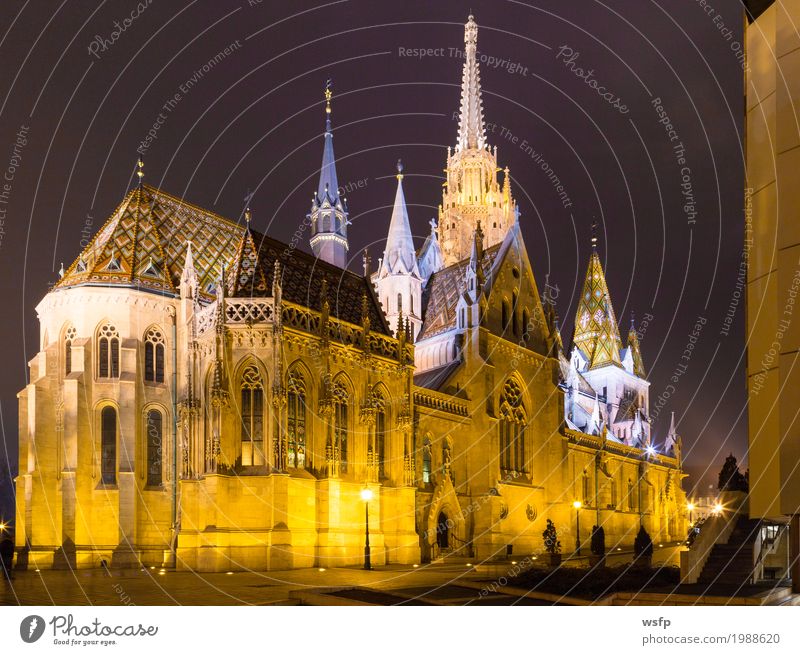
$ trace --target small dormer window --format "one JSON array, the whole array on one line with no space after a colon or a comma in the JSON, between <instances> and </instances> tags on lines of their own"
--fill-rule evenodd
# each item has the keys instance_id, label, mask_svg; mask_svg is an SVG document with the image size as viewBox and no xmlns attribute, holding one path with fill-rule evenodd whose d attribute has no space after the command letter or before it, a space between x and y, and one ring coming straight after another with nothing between
<instances>
[{"instance_id":1,"label":"small dormer window","mask_svg":"<svg viewBox=\"0 0 800 655\"><path fill-rule=\"evenodd\" d=\"M86 264L82 257L80 258L75 269L76 273L81 273L86 272L87 269Z\"/></svg>"},{"instance_id":2,"label":"small dormer window","mask_svg":"<svg viewBox=\"0 0 800 655\"><path fill-rule=\"evenodd\" d=\"M153 261L151 256L148 263L142 272L142 276L143 275L156 278L160 278L160 270Z\"/></svg>"},{"instance_id":3,"label":"small dormer window","mask_svg":"<svg viewBox=\"0 0 800 655\"><path fill-rule=\"evenodd\" d=\"M121 267L119 258L115 254L108 263L105 270L112 271L121 271Z\"/></svg>"}]
</instances>

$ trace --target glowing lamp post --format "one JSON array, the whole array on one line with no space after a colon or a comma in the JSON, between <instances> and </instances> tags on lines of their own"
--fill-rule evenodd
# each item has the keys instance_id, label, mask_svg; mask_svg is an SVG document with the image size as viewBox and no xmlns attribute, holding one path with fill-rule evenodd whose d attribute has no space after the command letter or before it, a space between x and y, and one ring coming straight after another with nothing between
<instances>
[{"instance_id":1,"label":"glowing lamp post","mask_svg":"<svg viewBox=\"0 0 800 655\"><path fill-rule=\"evenodd\" d=\"M713 513L716 515L720 515L723 511L723 505L720 503L716 503L713 508Z\"/></svg>"},{"instance_id":2,"label":"glowing lamp post","mask_svg":"<svg viewBox=\"0 0 800 655\"><path fill-rule=\"evenodd\" d=\"M368 488L364 488L361 492L361 497L365 504L365 537L364 560L364 570L372 570L369 537L369 501L373 498L373 494L372 490Z\"/></svg>"},{"instance_id":3,"label":"glowing lamp post","mask_svg":"<svg viewBox=\"0 0 800 655\"><path fill-rule=\"evenodd\" d=\"M693 525L693 512L695 508L694 504L690 502L690 503L687 504L687 508L689 515L690 526Z\"/></svg>"},{"instance_id":4,"label":"glowing lamp post","mask_svg":"<svg viewBox=\"0 0 800 655\"><path fill-rule=\"evenodd\" d=\"M580 528L580 521L579 523L580 511L582 505L581 501L577 500L573 502L573 506L576 510L576 535L575 550L575 554L579 556L581 553Z\"/></svg>"}]
</instances>

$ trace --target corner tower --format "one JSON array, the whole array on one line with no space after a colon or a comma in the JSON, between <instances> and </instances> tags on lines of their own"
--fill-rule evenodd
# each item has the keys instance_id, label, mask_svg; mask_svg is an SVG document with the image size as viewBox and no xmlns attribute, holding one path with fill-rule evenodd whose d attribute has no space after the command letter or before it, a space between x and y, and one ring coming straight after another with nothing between
<instances>
[{"instance_id":1,"label":"corner tower","mask_svg":"<svg viewBox=\"0 0 800 655\"><path fill-rule=\"evenodd\" d=\"M332 94L330 80L325 89L325 103L326 121L323 154L318 188L313 197L311 210L307 216L311 226L310 244L315 256L340 268L345 268L349 246L347 236L348 214L344 201L340 196L333 145L333 138L331 122L331 104Z\"/></svg>"},{"instance_id":2,"label":"corner tower","mask_svg":"<svg viewBox=\"0 0 800 655\"><path fill-rule=\"evenodd\" d=\"M439 208L438 236L444 259L444 265L448 266L469 257L478 220L483 228L487 248L501 242L515 221L516 205L511 195L509 169L505 168L502 186L497 179L497 149L489 146L486 139L477 51L478 26L471 14L465 26L465 59L463 68L459 128L455 149L448 148L446 175L442 203Z\"/></svg>"}]
</instances>

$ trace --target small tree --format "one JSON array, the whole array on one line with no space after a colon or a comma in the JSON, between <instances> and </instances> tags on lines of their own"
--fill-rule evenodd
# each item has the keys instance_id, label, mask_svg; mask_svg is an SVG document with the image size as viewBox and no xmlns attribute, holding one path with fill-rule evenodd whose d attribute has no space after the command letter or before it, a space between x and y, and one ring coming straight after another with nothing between
<instances>
[{"instance_id":1,"label":"small tree","mask_svg":"<svg viewBox=\"0 0 800 655\"><path fill-rule=\"evenodd\" d=\"M561 544L558 539L556 527L550 519L547 519L546 529L544 530L542 534L546 551L551 554L558 554L561 550Z\"/></svg>"},{"instance_id":2,"label":"small tree","mask_svg":"<svg viewBox=\"0 0 800 655\"><path fill-rule=\"evenodd\" d=\"M653 552L653 544L650 536L643 526L640 526L640 529L635 539L634 546L634 551L637 559L651 559Z\"/></svg>"},{"instance_id":3,"label":"small tree","mask_svg":"<svg viewBox=\"0 0 800 655\"><path fill-rule=\"evenodd\" d=\"M740 491L747 492L749 489L748 476L742 474L739 470L737 460L733 454L729 454L724 463L718 477L718 489L721 491Z\"/></svg>"},{"instance_id":4,"label":"small tree","mask_svg":"<svg viewBox=\"0 0 800 655\"><path fill-rule=\"evenodd\" d=\"M599 527L595 525L592 529L591 538L591 552L593 555L601 557L605 555L605 539L604 528L601 526Z\"/></svg>"}]
</instances>

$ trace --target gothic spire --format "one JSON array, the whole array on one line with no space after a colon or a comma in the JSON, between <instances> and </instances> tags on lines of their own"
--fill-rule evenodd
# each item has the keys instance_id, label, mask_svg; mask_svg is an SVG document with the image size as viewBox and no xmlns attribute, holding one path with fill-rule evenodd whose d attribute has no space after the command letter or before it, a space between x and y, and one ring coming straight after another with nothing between
<instances>
[{"instance_id":1,"label":"gothic spire","mask_svg":"<svg viewBox=\"0 0 800 655\"><path fill-rule=\"evenodd\" d=\"M465 59L463 68L461 98L459 132L456 150L475 149L483 149L485 145L485 128L482 104L479 68L477 58L477 42L478 28L473 16L469 14L468 21L465 25Z\"/></svg>"},{"instance_id":2,"label":"gothic spire","mask_svg":"<svg viewBox=\"0 0 800 655\"><path fill-rule=\"evenodd\" d=\"M621 366L620 354L621 340L604 273L595 245L597 240L593 237L591 254L582 293L576 313L573 344L581 350L587 359L589 368L595 368L610 364Z\"/></svg>"},{"instance_id":3,"label":"gothic spire","mask_svg":"<svg viewBox=\"0 0 800 655\"><path fill-rule=\"evenodd\" d=\"M341 268L345 267L349 246L347 238L348 213L346 205L340 196L333 145L333 137L331 123L331 101L332 97L331 80L327 81L325 92L325 107L326 119L323 152L318 188L312 200L311 212L307 215L311 223L311 233L310 244L316 256L325 261Z\"/></svg>"},{"instance_id":4,"label":"gothic spire","mask_svg":"<svg viewBox=\"0 0 800 655\"><path fill-rule=\"evenodd\" d=\"M413 274L419 277L419 273L413 240L403 188L403 163L398 159L397 166L397 187L384 255L381 266L381 274Z\"/></svg>"}]
</instances>

